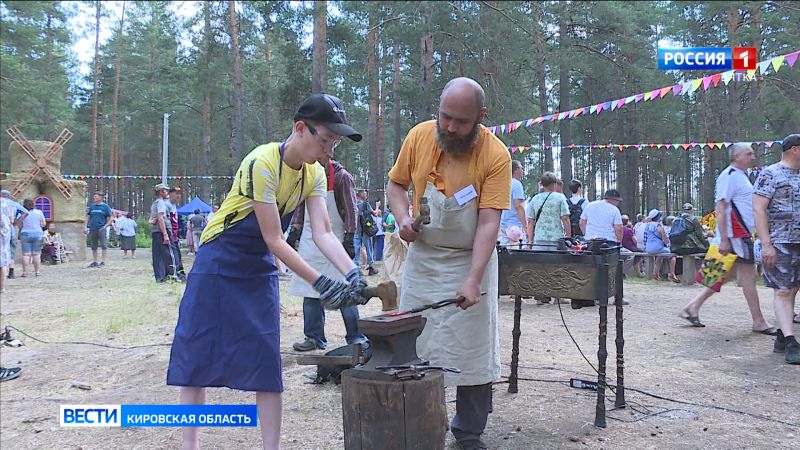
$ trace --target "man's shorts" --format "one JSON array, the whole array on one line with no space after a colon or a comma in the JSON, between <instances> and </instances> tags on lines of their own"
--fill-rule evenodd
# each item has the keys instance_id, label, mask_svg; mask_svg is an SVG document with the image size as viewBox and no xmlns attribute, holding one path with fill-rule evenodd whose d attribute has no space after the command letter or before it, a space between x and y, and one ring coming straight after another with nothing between
<instances>
[{"instance_id":1,"label":"man's shorts","mask_svg":"<svg viewBox=\"0 0 800 450\"><path fill-rule=\"evenodd\" d=\"M730 238L732 250L737 256L736 263L750 264L754 264L755 262L754 241L750 238Z\"/></svg>"},{"instance_id":2,"label":"man's shorts","mask_svg":"<svg viewBox=\"0 0 800 450\"><path fill-rule=\"evenodd\" d=\"M90 230L89 235L90 245L92 250L97 250L98 246L104 250L107 249L105 228L101 228L96 230Z\"/></svg>"},{"instance_id":3,"label":"man's shorts","mask_svg":"<svg viewBox=\"0 0 800 450\"><path fill-rule=\"evenodd\" d=\"M774 246L776 250L777 256L774 267L768 267L764 266L764 277L766 286L775 289L792 289L800 287L800 243L794 243L790 244L782 243L776 243Z\"/></svg>"},{"instance_id":4,"label":"man's shorts","mask_svg":"<svg viewBox=\"0 0 800 450\"><path fill-rule=\"evenodd\" d=\"M20 234L20 242L22 249L22 253L25 255L37 254L41 253L43 240L43 233L39 232L31 231L22 231Z\"/></svg>"}]
</instances>

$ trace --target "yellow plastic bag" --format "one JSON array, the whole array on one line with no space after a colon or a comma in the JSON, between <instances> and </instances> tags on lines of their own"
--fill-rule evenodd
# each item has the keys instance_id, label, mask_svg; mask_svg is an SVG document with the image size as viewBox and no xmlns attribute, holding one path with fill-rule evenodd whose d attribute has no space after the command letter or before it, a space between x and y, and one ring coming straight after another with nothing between
<instances>
[{"instance_id":1,"label":"yellow plastic bag","mask_svg":"<svg viewBox=\"0 0 800 450\"><path fill-rule=\"evenodd\" d=\"M711 244L704 259L702 266L696 275L696 281L701 284L712 289L716 292L719 292L726 276L730 271L736 259L736 255L731 252L726 255L722 255L719 251L717 244Z\"/></svg>"}]
</instances>

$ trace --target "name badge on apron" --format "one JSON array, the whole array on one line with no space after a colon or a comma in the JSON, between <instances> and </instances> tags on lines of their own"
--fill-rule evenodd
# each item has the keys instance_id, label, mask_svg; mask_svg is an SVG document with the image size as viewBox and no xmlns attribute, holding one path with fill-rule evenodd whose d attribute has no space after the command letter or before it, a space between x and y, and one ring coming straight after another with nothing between
<instances>
[{"instance_id":1,"label":"name badge on apron","mask_svg":"<svg viewBox=\"0 0 800 450\"><path fill-rule=\"evenodd\" d=\"M456 192L454 196L459 205L459 206L463 206L472 199L477 197L477 193L473 185L471 184L466 187Z\"/></svg>"}]
</instances>

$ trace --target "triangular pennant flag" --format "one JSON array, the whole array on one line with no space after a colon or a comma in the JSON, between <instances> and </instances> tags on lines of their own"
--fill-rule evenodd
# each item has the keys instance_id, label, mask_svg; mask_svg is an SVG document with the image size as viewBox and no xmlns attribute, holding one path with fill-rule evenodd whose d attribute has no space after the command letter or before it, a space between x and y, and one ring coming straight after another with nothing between
<instances>
[{"instance_id":1,"label":"triangular pennant flag","mask_svg":"<svg viewBox=\"0 0 800 450\"><path fill-rule=\"evenodd\" d=\"M660 90L659 98L663 98L672 90L672 87L665 87Z\"/></svg>"},{"instance_id":2,"label":"triangular pennant flag","mask_svg":"<svg viewBox=\"0 0 800 450\"><path fill-rule=\"evenodd\" d=\"M785 56L782 56L784 55L773 58L772 58L771 62L774 70L776 72L778 72L784 60Z\"/></svg>"},{"instance_id":3,"label":"triangular pennant flag","mask_svg":"<svg viewBox=\"0 0 800 450\"><path fill-rule=\"evenodd\" d=\"M542 118L542 121L551 121L553 117L553 115L547 115Z\"/></svg>"},{"instance_id":4,"label":"triangular pennant flag","mask_svg":"<svg viewBox=\"0 0 800 450\"><path fill-rule=\"evenodd\" d=\"M711 83L711 76L707 76L707 77L702 78L703 88L705 90L707 90Z\"/></svg>"},{"instance_id":5,"label":"triangular pennant flag","mask_svg":"<svg viewBox=\"0 0 800 450\"><path fill-rule=\"evenodd\" d=\"M690 144L680 144L680 148L681 146L684 150L688 150L691 147L693 146Z\"/></svg>"},{"instance_id":6,"label":"triangular pennant flag","mask_svg":"<svg viewBox=\"0 0 800 450\"><path fill-rule=\"evenodd\" d=\"M518 121L515 125L515 129L517 129L522 126L524 121Z\"/></svg>"},{"instance_id":7,"label":"triangular pennant flag","mask_svg":"<svg viewBox=\"0 0 800 450\"><path fill-rule=\"evenodd\" d=\"M793 67L800 54L800 51L796 51L785 56L785 61L788 63L790 67Z\"/></svg>"},{"instance_id":8,"label":"triangular pennant flag","mask_svg":"<svg viewBox=\"0 0 800 450\"><path fill-rule=\"evenodd\" d=\"M721 74L719 73L718 73L711 76L712 82L714 87L717 87L721 78Z\"/></svg>"},{"instance_id":9,"label":"triangular pennant flag","mask_svg":"<svg viewBox=\"0 0 800 450\"><path fill-rule=\"evenodd\" d=\"M680 144L672 144L673 149L677 149L676 150L680 148ZM669 146L669 145L670 144L666 145Z\"/></svg>"},{"instance_id":10,"label":"triangular pennant flag","mask_svg":"<svg viewBox=\"0 0 800 450\"><path fill-rule=\"evenodd\" d=\"M682 89L682 84L677 84L673 86L672 89L673 96L676 96L680 94Z\"/></svg>"},{"instance_id":11,"label":"triangular pennant flag","mask_svg":"<svg viewBox=\"0 0 800 450\"><path fill-rule=\"evenodd\" d=\"M735 71L732 70L724 72L720 75L722 76L722 80L725 85L727 85L733 77L734 76L734 72Z\"/></svg>"},{"instance_id":12,"label":"triangular pennant flag","mask_svg":"<svg viewBox=\"0 0 800 450\"><path fill-rule=\"evenodd\" d=\"M576 111L576 112L574 116L576 117L584 113L585 113L586 108L584 107L585 108L581 108L577 110Z\"/></svg>"},{"instance_id":13,"label":"triangular pennant flag","mask_svg":"<svg viewBox=\"0 0 800 450\"><path fill-rule=\"evenodd\" d=\"M774 142L772 141L765 141L764 144L766 148L768 148L772 147L772 146Z\"/></svg>"},{"instance_id":14,"label":"triangular pennant flag","mask_svg":"<svg viewBox=\"0 0 800 450\"><path fill-rule=\"evenodd\" d=\"M618 151L622 152L624 148L624 146L622 145L618 145Z\"/></svg>"},{"instance_id":15,"label":"triangular pennant flag","mask_svg":"<svg viewBox=\"0 0 800 450\"><path fill-rule=\"evenodd\" d=\"M534 124L536 124L540 123L544 121L544 116L540 116L534 119Z\"/></svg>"},{"instance_id":16,"label":"triangular pennant flag","mask_svg":"<svg viewBox=\"0 0 800 450\"><path fill-rule=\"evenodd\" d=\"M603 104L603 108L604 110L608 110L610 108L611 104L611 102L604 102Z\"/></svg>"},{"instance_id":17,"label":"triangular pennant flag","mask_svg":"<svg viewBox=\"0 0 800 450\"><path fill-rule=\"evenodd\" d=\"M500 127L500 132L504 134L506 132L507 126L506 124L502 124Z\"/></svg>"},{"instance_id":18,"label":"triangular pennant flag","mask_svg":"<svg viewBox=\"0 0 800 450\"><path fill-rule=\"evenodd\" d=\"M636 96L634 95L635 96L630 96L625 98L624 103L627 104L628 104L634 101Z\"/></svg>"},{"instance_id":19,"label":"triangular pennant flag","mask_svg":"<svg viewBox=\"0 0 800 450\"><path fill-rule=\"evenodd\" d=\"M644 98L643 98L645 102L650 100L651 94L651 92L648 92L644 93Z\"/></svg>"},{"instance_id":20,"label":"triangular pennant flag","mask_svg":"<svg viewBox=\"0 0 800 450\"><path fill-rule=\"evenodd\" d=\"M637 94L635 97L635 102L637 103L643 100L644 94Z\"/></svg>"},{"instance_id":21,"label":"triangular pennant flag","mask_svg":"<svg viewBox=\"0 0 800 450\"><path fill-rule=\"evenodd\" d=\"M758 64L759 68L759 72L761 75L765 74L767 70L771 64L771 60L765 60Z\"/></svg>"},{"instance_id":22,"label":"triangular pennant flag","mask_svg":"<svg viewBox=\"0 0 800 450\"><path fill-rule=\"evenodd\" d=\"M756 74L757 69L747 70L747 78L751 80L755 77L755 72Z\"/></svg>"},{"instance_id":23,"label":"triangular pennant flag","mask_svg":"<svg viewBox=\"0 0 800 450\"><path fill-rule=\"evenodd\" d=\"M616 109L617 107L618 102L616 100L611 102L611 109L612 111Z\"/></svg>"},{"instance_id":24,"label":"triangular pennant flag","mask_svg":"<svg viewBox=\"0 0 800 450\"><path fill-rule=\"evenodd\" d=\"M590 114L594 114L597 110L598 105L591 105L590 108Z\"/></svg>"},{"instance_id":25,"label":"triangular pennant flag","mask_svg":"<svg viewBox=\"0 0 800 450\"><path fill-rule=\"evenodd\" d=\"M597 105L596 113L600 114L599 113L604 109L604 103L603 105L602 103Z\"/></svg>"},{"instance_id":26,"label":"triangular pennant flag","mask_svg":"<svg viewBox=\"0 0 800 450\"><path fill-rule=\"evenodd\" d=\"M558 120L562 120L566 118L568 114L568 112L563 112L559 114L558 119Z\"/></svg>"},{"instance_id":27,"label":"triangular pennant flag","mask_svg":"<svg viewBox=\"0 0 800 450\"><path fill-rule=\"evenodd\" d=\"M619 108L625 104L625 99L619 99L617 104L617 108Z\"/></svg>"},{"instance_id":28,"label":"triangular pennant flag","mask_svg":"<svg viewBox=\"0 0 800 450\"><path fill-rule=\"evenodd\" d=\"M692 83L691 88L691 92L693 92L699 88L702 82L702 79L696 79L691 82Z\"/></svg>"},{"instance_id":29,"label":"triangular pennant flag","mask_svg":"<svg viewBox=\"0 0 800 450\"><path fill-rule=\"evenodd\" d=\"M534 124L534 119L532 118L527 120L525 126L528 127L529 127Z\"/></svg>"}]
</instances>

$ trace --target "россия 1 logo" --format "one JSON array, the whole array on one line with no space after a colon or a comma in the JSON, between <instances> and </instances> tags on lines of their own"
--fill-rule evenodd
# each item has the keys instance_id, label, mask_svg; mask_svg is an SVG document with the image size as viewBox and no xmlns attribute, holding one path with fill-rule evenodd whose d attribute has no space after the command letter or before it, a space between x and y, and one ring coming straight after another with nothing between
<instances>
[{"instance_id":1,"label":"\u0440\u043e\u0441\u0441\u0438\u044f 1 logo","mask_svg":"<svg viewBox=\"0 0 800 450\"><path fill-rule=\"evenodd\" d=\"M736 47L732 48L658 48L658 70L753 70L757 68L757 53L756 48L748 47Z\"/></svg>"}]
</instances>

